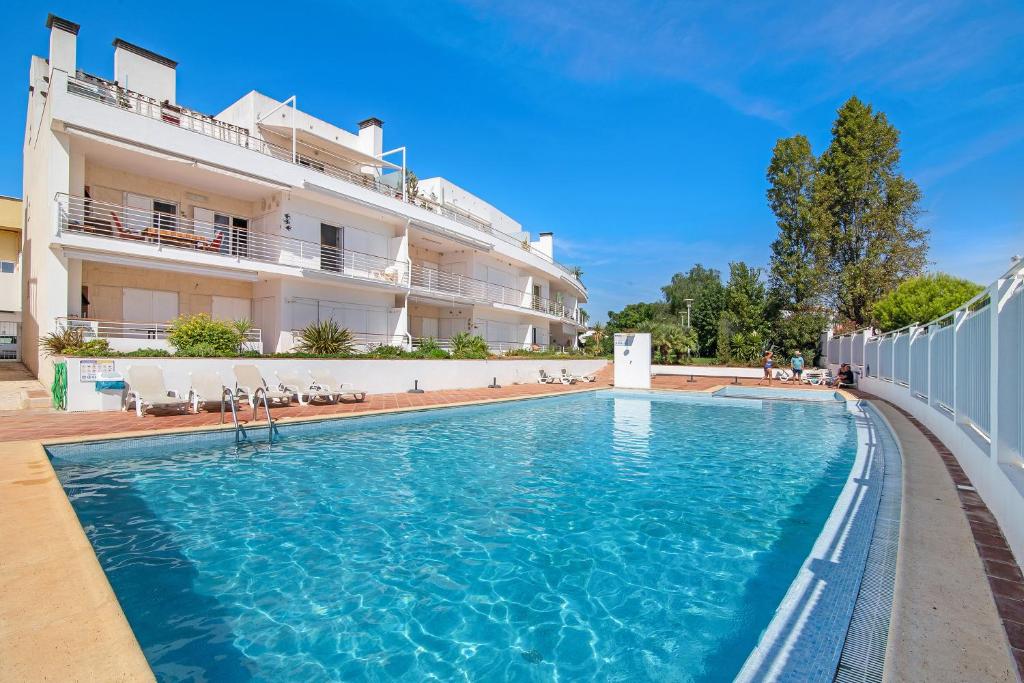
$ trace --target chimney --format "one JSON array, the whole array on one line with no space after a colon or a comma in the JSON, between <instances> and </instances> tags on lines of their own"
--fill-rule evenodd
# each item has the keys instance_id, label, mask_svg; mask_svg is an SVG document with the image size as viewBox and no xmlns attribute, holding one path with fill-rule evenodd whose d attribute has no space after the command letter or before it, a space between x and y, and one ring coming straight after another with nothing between
<instances>
[{"instance_id":1,"label":"chimney","mask_svg":"<svg viewBox=\"0 0 1024 683\"><path fill-rule=\"evenodd\" d=\"M383 121L375 117L371 117L359 122L359 134L358 135L363 152L370 154L377 157L383 152Z\"/></svg>"},{"instance_id":2,"label":"chimney","mask_svg":"<svg viewBox=\"0 0 1024 683\"><path fill-rule=\"evenodd\" d=\"M538 240L535 244L537 250L546 255L553 258L553 232L543 232L538 234Z\"/></svg>"},{"instance_id":3,"label":"chimney","mask_svg":"<svg viewBox=\"0 0 1024 683\"><path fill-rule=\"evenodd\" d=\"M154 99L160 102L166 101L172 104L176 102L176 62L158 54L118 38L113 41L114 51L114 73L116 82L123 87Z\"/></svg>"},{"instance_id":4,"label":"chimney","mask_svg":"<svg viewBox=\"0 0 1024 683\"><path fill-rule=\"evenodd\" d=\"M49 60L51 69L62 70L70 76L75 76L76 70L77 35L80 28L78 24L59 17L51 13L47 16L46 27L50 29Z\"/></svg>"}]
</instances>

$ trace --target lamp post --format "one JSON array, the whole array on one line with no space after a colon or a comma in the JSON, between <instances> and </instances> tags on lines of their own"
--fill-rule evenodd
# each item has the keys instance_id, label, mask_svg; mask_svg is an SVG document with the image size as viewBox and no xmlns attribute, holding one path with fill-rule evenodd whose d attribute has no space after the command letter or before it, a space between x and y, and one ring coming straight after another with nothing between
<instances>
[{"instance_id":1,"label":"lamp post","mask_svg":"<svg viewBox=\"0 0 1024 683\"><path fill-rule=\"evenodd\" d=\"M689 298L684 300L687 306L686 326L688 330L691 326L691 310L693 299Z\"/></svg>"}]
</instances>

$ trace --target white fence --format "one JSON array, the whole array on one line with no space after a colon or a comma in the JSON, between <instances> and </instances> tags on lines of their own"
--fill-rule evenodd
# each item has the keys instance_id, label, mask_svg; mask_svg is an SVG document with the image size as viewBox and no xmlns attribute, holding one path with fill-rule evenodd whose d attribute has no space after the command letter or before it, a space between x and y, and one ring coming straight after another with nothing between
<instances>
[{"instance_id":1,"label":"white fence","mask_svg":"<svg viewBox=\"0 0 1024 683\"><path fill-rule=\"evenodd\" d=\"M965 305L935 320L878 335L869 330L824 339L828 365L851 362L864 390L890 401L912 414L941 439L956 457L1000 523L1018 560L1024 560L1024 343L1024 262L1018 262L1002 277Z\"/></svg>"}]
</instances>

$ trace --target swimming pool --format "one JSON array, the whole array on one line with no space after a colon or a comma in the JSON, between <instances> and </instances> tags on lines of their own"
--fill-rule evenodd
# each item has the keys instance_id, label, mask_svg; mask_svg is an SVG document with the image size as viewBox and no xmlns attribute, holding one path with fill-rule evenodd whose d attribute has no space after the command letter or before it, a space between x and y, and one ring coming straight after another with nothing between
<instances>
[{"instance_id":1,"label":"swimming pool","mask_svg":"<svg viewBox=\"0 0 1024 683\"><path fill-rule=\"evenodd\" d=\"M271 448L204 443L203 435L51 448L52 461L158 679L265 680L469 678L475 680L732 680L791 584L847 479L856 450L855 425L844 403L763 401L607 391L572 396L282 427L283 440Z\"/></svg>"}]
</instances>

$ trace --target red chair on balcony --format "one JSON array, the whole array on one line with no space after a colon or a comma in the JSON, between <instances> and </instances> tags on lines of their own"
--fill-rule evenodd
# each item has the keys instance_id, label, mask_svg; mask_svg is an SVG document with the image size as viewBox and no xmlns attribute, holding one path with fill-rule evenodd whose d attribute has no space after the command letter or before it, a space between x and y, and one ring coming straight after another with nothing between
<instances>
[{"instance_id":1,"label":"red chair on balcony","mask_svg":"<svg viewBox=\"0 0 1024 683\"><path fill-rule=\"evenodd\" d=\"M225 232L218 232L213 240L205 246L205 250L210 252L219 253L224 236Z\"/></svg>"}]
</instances>

